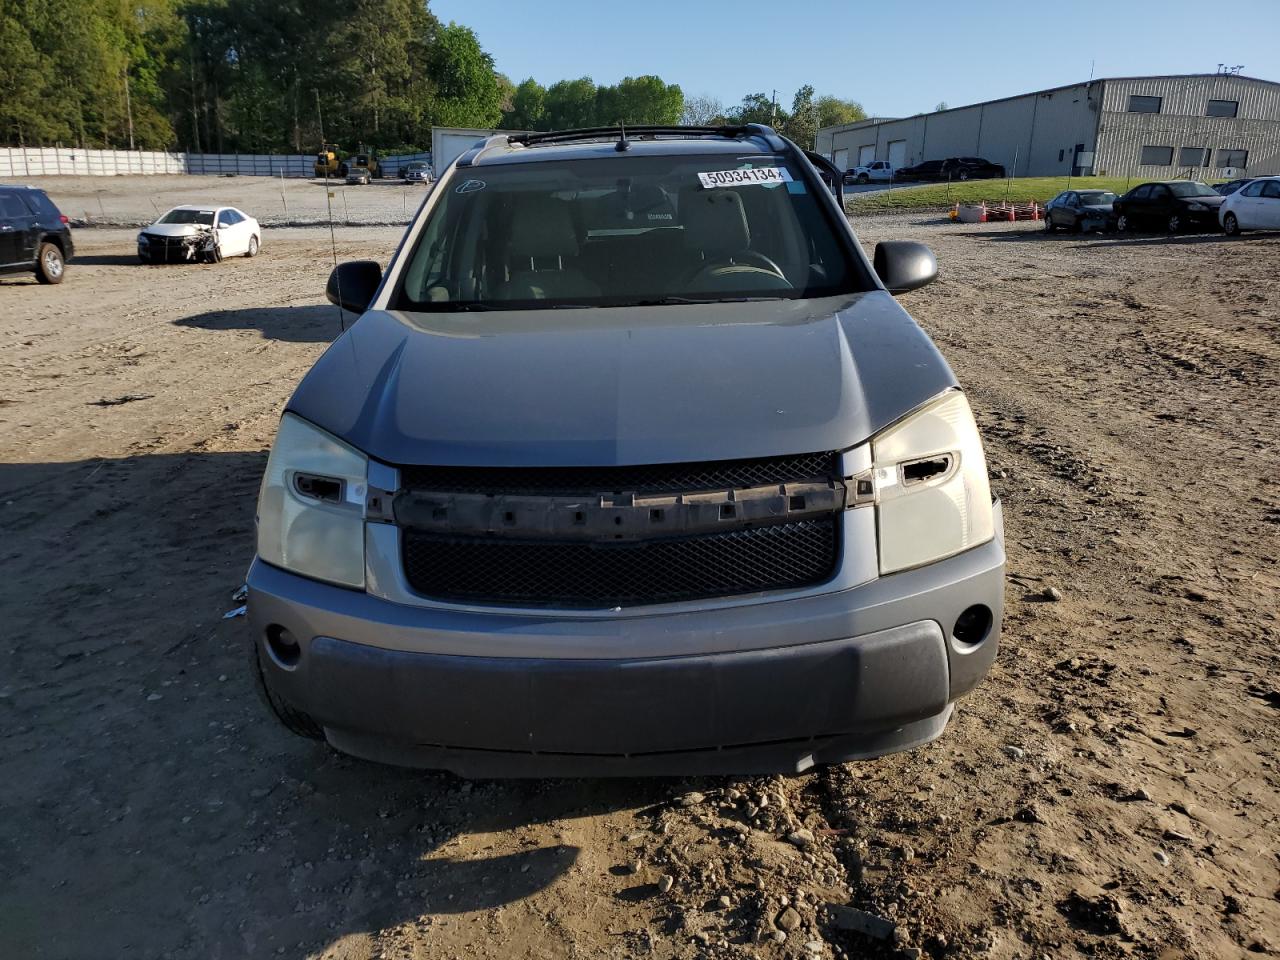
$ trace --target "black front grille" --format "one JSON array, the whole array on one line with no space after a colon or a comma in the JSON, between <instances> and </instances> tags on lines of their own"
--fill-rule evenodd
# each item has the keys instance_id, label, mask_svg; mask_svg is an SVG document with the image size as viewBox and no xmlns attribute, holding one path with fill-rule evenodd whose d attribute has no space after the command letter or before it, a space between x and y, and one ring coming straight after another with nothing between
<instances>
[{"instance_id":1,"label":"black front grille","mask_svg":"<svg viewBox=\"0 0 1280 960\"><path fill-rule=\"evenodd\" d=\"M838 476L836 454L828 452L756 459L630 466L497 468L430 466L401 466L401 487L442 492L500 494L562 494L686 492L834 479Z\"/></svg>"},{"instance_id":2,"label":"black front grille","mask_svg":"<svg viewBox=\"0 0 1280 960\"><path fill-rule=\"evenodd\" d=\"M621 543L535 542L495 538L456 538L402 530L403 564L408 583L420 594L444 600L563 607L606 607L680 601L818 584L832 577L838 554L837 515L829 517L741 529L711 535Z\"/></svg>"}]
</instances>

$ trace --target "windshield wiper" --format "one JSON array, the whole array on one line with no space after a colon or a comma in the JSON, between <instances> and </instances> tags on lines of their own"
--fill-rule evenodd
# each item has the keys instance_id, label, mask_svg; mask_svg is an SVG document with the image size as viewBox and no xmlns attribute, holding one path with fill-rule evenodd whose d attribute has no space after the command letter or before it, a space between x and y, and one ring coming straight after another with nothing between
<instances>
[{"instance_id":1,"label":"windshield wiper","mask_svg":"<svg viewBox=\"0 0 1280 960\"><path fill-rule=\"evenodd\" d=\"M622 306L686 305L699 304L724 303L769 302L784 300L784 297L759 296L696 298L675 296L623 302L615 305Z\"/></svg>"}]
</instances>

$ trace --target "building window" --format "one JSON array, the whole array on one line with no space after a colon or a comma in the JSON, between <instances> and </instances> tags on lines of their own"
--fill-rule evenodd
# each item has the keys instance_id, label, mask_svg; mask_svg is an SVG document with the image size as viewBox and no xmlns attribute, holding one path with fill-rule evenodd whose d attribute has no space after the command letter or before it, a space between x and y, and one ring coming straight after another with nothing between
<instances>
[{"instance_id":1,"label":"building window","mask_svg":"<svg viewBox=\"0 0 1280 960\"><path fill-rule=\"evenodd\" d=\"M1172 146L1142 146L1140 163L1144 165L1167 166L1172 166L1173 150Z\"/></svg>"},{"instance_id":2,"label":"building window","mask_svg":"<svg viewBox=\"0 0 1280 960\"><path fill-rule=\"evenodd\" d=\"M1215 117L1228 117L1233 118L1237 116L1238 106L1238 101L1232 100L1228 100L1210 99L1207 105L1206 116Z\"/></svg>"},{"instance_id":3,"label":"building window","mask_svg":"<svg viewBox=\"0 0 1280 960\"><path fill-rule=\"evenodd\" d=\"M1161 113L1162 98L1157 96L1133 95L1129 96L1128 112L1143 113Z\"/></svg>"},{"instance_id":4,"label":"building window","mask_svg":"<svg viewBox=\"0 0 1280 960\"><path fill-rule=\"evenodd\" d=\"M1058 159L1061 163L1064 159L1065 151L1060 149Z\"/></svg>"},{"instance_id":5,"label":"building window","mask_svg":"<svg viewBox=\"0 0 1280 960\"><path fill-rule=\"evenodd\" d=\"M1207 166L1209 161L1209 152L1208 148L1202 147L1182 147L1179 152L1179 156L1178 165L1185 167L1200 167Z\"/></svg>"},{"instance_id":6,"label":"building window","mask_svg":"<svg viewBox=\"0 0 1280 960\"><path fill-rule=\"evenodd\" d=\"M1229 167L1240 168L1245 168L1247 165L1248 151L1241 149L1219 149L1217 152L1217 166L1221 168Z\"/></svg>"}]
</instances>

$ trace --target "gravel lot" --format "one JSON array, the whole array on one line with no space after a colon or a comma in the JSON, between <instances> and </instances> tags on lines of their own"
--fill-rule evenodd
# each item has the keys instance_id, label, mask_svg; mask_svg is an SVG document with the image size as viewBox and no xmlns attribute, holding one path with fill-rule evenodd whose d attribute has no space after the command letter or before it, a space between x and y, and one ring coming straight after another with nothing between
<instances>
[{"instance_id":1,"label":"gravel lot","mask_svg":"<svg viewBox=\"0 0 1280 960\"><path fill-rule=\"evenodd\" d=\"M139 267L130 230L81 230L64 285L0 280L0 719L0 956L70 958L821 957L1212 958L1275 955L1280 948L1279 654L1280 238L1046 236L1024 225L956 226L899 216L858 221L863 241L907 237L932 243L944 271L938 283L903 299L957 368L984 428L994 487L1004 500L1010 559L1005 644L991 679L963 703L942 739L916 752L787 779L480 783L359 763L288 735L271 721L251 690L243 619L222 620L252 552L253 500L280 409L295 383L338 331L338 312L321 298L331 259L327 229L268 230L261 258L207 266ZM50 186L68 213L104 189L103 206L127 220L148 204L100 182ZM400 228L339 229L339 257L388 259ZM888 921L870 938L860 915L821 907L847 904ZM400 188L377 186L353 192L400 208ZM209 181L198 195L230 198L246 181ZM187 187L146 180L161 207ZM247 210L268 221L271 185Z\"/></svg>"}]
</instances>

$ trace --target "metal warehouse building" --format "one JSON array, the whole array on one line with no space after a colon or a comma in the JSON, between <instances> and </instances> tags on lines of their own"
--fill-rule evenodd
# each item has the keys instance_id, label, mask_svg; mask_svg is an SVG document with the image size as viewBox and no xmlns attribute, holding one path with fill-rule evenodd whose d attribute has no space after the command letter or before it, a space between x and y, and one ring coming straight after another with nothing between
<instances>
[{"instance_id":1,"label":"metal warehouse building","mask_svg":"<svg viewBox=\"0 0 1280 960\"><path fill-rule=\"evenodd\" d=\"M1280 83L1230 74L1196 74L1102 79L901 119L874 119L819 130L815 147L843 170L875 160L888 160L895 168L948 157L978 156L1003 165L1015 176L1104 175L1152 179L1280 174Z\"/></svg>"}]
</instances>

